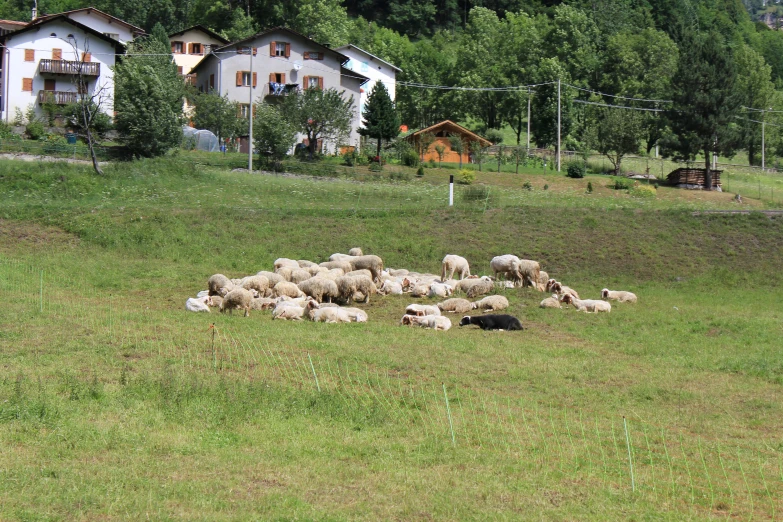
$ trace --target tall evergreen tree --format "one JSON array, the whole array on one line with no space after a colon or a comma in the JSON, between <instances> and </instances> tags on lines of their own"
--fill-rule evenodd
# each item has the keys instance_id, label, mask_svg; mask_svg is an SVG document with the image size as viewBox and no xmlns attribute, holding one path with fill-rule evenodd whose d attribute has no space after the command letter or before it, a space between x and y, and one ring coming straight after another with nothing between
<instances>
[{"instance_id":1,"label":"tall evergreen tree","mask_svg":"<svg viewBox=\"0 0 783 522\"><path fill-rule=\"evenodd\" d=\"M370 137L377 140L377 150L376 155L380 155L381 146L382 140L389 140L394 138L399 135L400 121L390 97L388 91L382 82L378 81L374 86L369 95L363 113L363 128L358 131L361 135Z\"/></svg>"}]
</instances>

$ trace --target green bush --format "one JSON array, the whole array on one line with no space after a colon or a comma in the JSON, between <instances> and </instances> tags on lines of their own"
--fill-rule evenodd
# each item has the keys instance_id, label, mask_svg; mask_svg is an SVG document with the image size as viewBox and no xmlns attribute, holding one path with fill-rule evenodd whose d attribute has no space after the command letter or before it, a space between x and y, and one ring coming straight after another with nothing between
<instances>
[{"instance_id":1,"label":"green bush","mask_svg":"<svg viewBox=\"0 0 783 522\"><path fill-rule=\"evenodd\" d=\"M382 171L383 167L382 166L379 162L372 162L369 167L370 172L378 172Z\"/></svg>"},{"instance_id":2,"label":"green bush","mask_svg":"<svg viewBox=\"0 0 783 522\"><path fill-rule=\"evenodd\" d=\"M501 131L497 129L488 129L484 134L484 138L496 145L502 143L503 139L503 135Z\"/></svg>"},{"instance_id":3,"label":"green bush","mask_svg":"<svg viewBox=\"0 0 783 522\"><path fill-rule=\"evenodd\" d=\"M567 177L571 178L580 179L585 176L585 166L583 162L574 162L568 164L567 169Z\"/></svg>"},{"instance_id":4,"label":"green bush","mask_svg":"<svg viewBox=\"0 0 783 522\"><path fill-rule=\"evenodd\" d=\"M593 187L591 181L589 181L587 185L587 190L586 188L587 193L592 193L593 191Z\"/></svg>"},{"instance_id":5,"label":"green bush","mask_svg":"<svg viewBox=\"0 0 783 522\"><path fill-rule=\"evenodd\" d=\"M657 191L655 187L651 185L635 185L629 190L629 194L633 197L640 198L655 198L657 195Z\"/></svg>"},{"instance_id":6,"label":"green bush","mask_svg":"<svg viewBox=\"0 0 783 522\"><path fill-rule=\"evenodd\" d=\"M417 169L416 176L419 177L423 177L424 175L424 170L423 166L419 166L418 171Z\"/></svg>"},{"instance_id":7,"label":"green bush","mask_svg":"<svg viewBox=\"0 0 783 522\"><path fill-rule=\"evenodd\" d=\"M43 122L36 120L29 122L26 126L26 132L29 138L33 140L40 140L46 136L45 128Z\"/></svg>"},{"instance_id":8,"label":"green bush","mask_svg":"<svg viewBox=\"0 0 783 522\"><path fill-rule=\"evenodd\" d=\"M419 158L416 152L411 150L405 152L402 156L401 160L403 165L410 167L417 167L419 164Z\"/></svg>"},{"instance_id":9,"label":"green bush","mask_svg":"<svg viewBox=\"0 0 783 522\"><path fill-rule=\"evenodd\" d=\"M543 188L543 190L546 190L544 191L548 190L549 187L548 184L545 184Z\"/></svg>"},{"instance_id":10,"label":"green bush","mask_svg":"<svg viewBox=\"0 0 783 522\"><path fill-rule=\"evenodd\" d=\"M47 154L54 154L62 152L68 150L67 142L65 138L61 136L50 135L45 138L43 146L43 152Z\"/></svg>"},{"instance_id":11,"label":"green bush","mask_svg":"<svg viewBox=\"0 0 783 522\"><path fill-rule=\"evenodd\" d=\"M10 126L4 122L0 121L0 139L8 139L12 138L13 134L13 133Z\"/></svg>"},{"instance_id":12,"label":"green bush","mask_svg":"<svg viewBox=\"0 0 783 522\"><path fill-rule=\"evenodd\" d=\"M342 155L344 165L348 166L352 166L356 165L357 161L357 155L355 151L351 150L346 152Z\"/></svg>"},{"instance_id":13,"label":"green bush","mask_svg":"<svg viewBox=\"0 0 783 522\"><path fill-rule=\"evenodd\" d=\"M432 158L430 158L428 162L428 166L431 168L435 168L437 166L437 162Z\"/></svg>"},{"instance_id":14,"label":"green bush","mask_svg":"<svg viewBox=\"0 0 783 522\"><path fill-rule=\"evenodd\" d=\"M634 183L631 179L619 177L615 177L608 187L617 190L627 190L633 187Z\"/></svg>"},{"instance_id":15,"label":"green bush","mask_svg":"<svg viewBox=\"0 0 783 522\"><path fill-rule=\"evenodd\" d=\"M531 191L533 190L533 187L530 181L525 181L522 186L522 188L526 190Z\"/></svg>"},{"instance_id":16,"label":"green bush","mask_svg":"<svg viewBox=\"0 0 783 522\"><path fill-rule=\"evenodd\" d=\"M459 178L457 181L459 184L470 185L475 181L476 175L474 170L464 169L459 172Z\"/></svg>"},{"instance_id":17,"label":"green bush","mask_svg":"<svg viewBox=\"0 0 783 522\"><path fill-rule=\"evenodd\" d=\"M362 154L357 154L355 158L356 165L363 166L364 166L368 165L370 161L368 157Z\"/></svg>"},{"instance_id":18,"label":"green bush","mask_svg":"<svg viewBox=\"0 0 783 522\"><path fill-rule=\"evenodd\" d=\"M403 181L410 181L411 177L410 174L403 171L391 171L388 176L390 180Z\"/></svg>"}]
</instances>

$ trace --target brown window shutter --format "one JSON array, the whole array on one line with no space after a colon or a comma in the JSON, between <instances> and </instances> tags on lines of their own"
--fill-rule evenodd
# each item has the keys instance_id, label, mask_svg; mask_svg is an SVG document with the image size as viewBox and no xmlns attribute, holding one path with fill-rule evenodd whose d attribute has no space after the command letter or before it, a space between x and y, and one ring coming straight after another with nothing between
<instances>
[{"instance_id":1,"label":"brown window shutter","mask_svg":"<svg viewBox=\"0 0 783 522\"><path fill-rule=\"evenodd\" d=\"M35 61L35 50L33 49L25 49L25 61Z\"/></svg>"},{"instance_id":2,"label":"brown window shutter","mask_svg":"<svg viewBox=\"0 0 783 522\"><path fill-rule=\"evenodd\" d=\"M183 75L183 66L178 66L178 73L179 75Z\"/></svg>"},{"instance_id":3,"label":"brown window shutter","mask_svg":"<svg viewBox=\"0 0 783 522\"><path fill-rule=\"evenodd\" d=\"M256 108L257 108L256 104L253 104L252 109L252 114L255 119L256 116Z\"/></svg>"},{"instance_id":4,"label":"brown window shutter","mask_svg":"<svg viewBox=\"0 0 783 522\"><path fill-rule=\"evenodd\" d=\"M305 60L309 60L310 58L310 52L304 52L303 55L303 59Z\"/></svg>"},{"instance_id":5,"label":"brown window shutter","mask_svg":"<svg viewBox=\"0 0 783 522\"><path fill-rule=\"evenodd\" d=\"M274 41L270 42L270 56L275 56L276 43L277 42Z\"/></svg>"},{"instance_id":6,"label":"brown window shutter","mask_svg":"<svg viewBox=\"0 0 783 522\"><path fill-rule=\"evenodd\" d=\"M84 52L82 55L82 61L85 62L91 62L91 53L87 52Z\"/></svg>"},{"instance_id":7,"label":"brown window shutter","mask_svg":"<svg viewBox=\"0 0 783 522\"><path fill-rule=\"evenodd\" d=\"M285 57L288 58L290 57L290 43L286 43L285 46Z\"/></svg>"},{"instance_id":8,"label":"brown window shutter","mask_svg":"<svg viewBox=\"0 0 783 522\"><path fill-rule=\"evenodd\" d=\"M193 54L193 42L188 42L188 54Z\"/></svg>"},{"instance_id":9,"label":"brown window shutter","mask_svg":"<svg viewBox=\"0 0 783 522\"><path fill-rule=\"evenodd\" d=\"M275 77L274 73L270 73L269 76L269 82L271 83L275 81Z\"/></svg>"},{"instance_id":10,"label":"brown window shutter","mask_svg":"<svg viewBox=\"0 0 783 522\"><path fill-rule=\"evenodd\" d=\"M303 81L303 89L305 89L309 88L309 76L304 76Z\"/></svg>"},{"instance_id":11,"label":"brown window shutter","mask_svg":"<svg viewBox=\"0 0 783 522\"><path fill-rule=\"evenodd\" d=\"M62 60L62 50L60 49L52 49L52 60Z\"/></svg>"},{"instance_id":12,"label":"brown window shutter","mask_svg":"<svg viewBox=\"0 0 783 522\"><path fill-rule=\"evenodd\" d=\"M236 86L242 86L243 82L242 83L243 77L242 79L243 73L242 71L237 71L236 76Z\"/></svg>"},{"instance_id":13,"label":"brown window shutter","mask_svg":"<svg viewBox=\"0 0 783 522\"><path fill-rule=\"evenodd\" d=\"M318 80L318 88L322 90L323 90L323 77L319 77Z\"/></svg>"},{"instance_id":14,"label":"brown window shutter","mask_svg":"<svg viewBox=\"0 0 783 522\"><path fill-rule=\"evenodd\" d=\"M23 78L22 87L22 91L28 92L32 92L33 88L33 79L31 78Z\"/></svg>"},{"instance_id":15,"label":"brown window shutter","mask_svg":"<svg viewBox=\"0 0 783 522\"><path fill-rule=\"evenodd\" d=\"M281 83L284 84L286 83L286 78L285 73L282 73L281 76Z\"/></svg>"},{"instance_id":16,"label":"brown window shutter","mask_svg":"<svg viewBox=\"0 0 783 522\"><path fill-rule=\"evenodd\" d=\"M317 59L322 60L324 59L324 53L319 53L319 58Z\"/></svg>"},{"instance_id":17,"label":"brown window shutter","mask_svg":"<svg viewBox=\"0 0 783 522\"><path fill-rule=\"evenodd\" d=\"M253 56L256 56L258 51L258 48L256 47L252 47L252 52Z\"/></svg>"},{"instance_id":18,"label":"brown window shutter","mask_svg":"<svg viewBox=\"0 0 783 522\"><path fill-rule=\"evenodd\" d=\"M171 52L173 53L175 52L175 48L176 48L175 42L172 41L171 44Z\"/></svg>"},{"instance_id":19,"label":"brown window shutter","mask_svg":"<svg viewBox=\"0 0 783 522\"><path fill-rule=\"evenodd\" d=\"M252 74L252 86L255 88L257 85L257 74L258 73L254 72Z\"/></svg>"}]
</instances>

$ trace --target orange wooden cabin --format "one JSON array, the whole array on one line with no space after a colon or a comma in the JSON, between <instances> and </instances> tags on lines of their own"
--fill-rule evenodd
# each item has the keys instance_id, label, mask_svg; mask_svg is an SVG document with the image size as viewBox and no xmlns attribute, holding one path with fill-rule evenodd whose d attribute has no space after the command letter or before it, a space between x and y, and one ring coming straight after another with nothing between
<instances>
[{"instance_id":1,"label":"orange wooden cabin","mask_svg":"<svg viewBox=\"0 0 783 522\"><path fill-rule=\"evenodd\" d=\"M452 150L449 137L454 136L461 136L462 140L465 144L462 156L462 163L469 163L469 142L479 142L482 146L487 147L492 146L491 142L461 126L449 120L447 120L412 133L403 138L410 142L419 154L423 161L428 161L431 159L438 163L439 159L435 147L439 144L444 146L446 150L443 156L442 162L460 163L460 155L456 152ZM427 152L422 155L420 140L421 136L426 133L430 133L435 136L435 140L429 148Z\"/></svg>"}]
</instances>

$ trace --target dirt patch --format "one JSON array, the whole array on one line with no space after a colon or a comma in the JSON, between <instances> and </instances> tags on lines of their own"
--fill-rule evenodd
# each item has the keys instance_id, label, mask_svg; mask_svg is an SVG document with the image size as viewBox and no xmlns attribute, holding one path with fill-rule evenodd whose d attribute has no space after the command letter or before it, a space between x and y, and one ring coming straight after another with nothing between
<instances>
[{"instance_id":1,"label":"dirt patch","mask_svg":"<svg viewBox=\"0 0 783 522\"><path fill-rule=\"evenodd\" d=\"M49 227L27 222L22 222L0 219L0 252L17 251L20 245L36 247L43 246L75 246L79 243L79 239L75 236L55 227Z\"/></svg>"}]
</instances>

